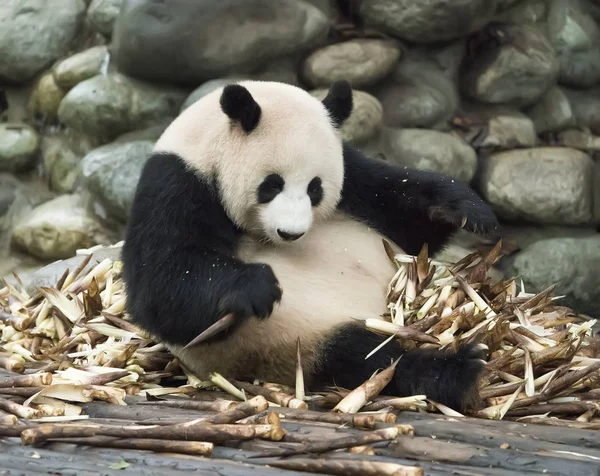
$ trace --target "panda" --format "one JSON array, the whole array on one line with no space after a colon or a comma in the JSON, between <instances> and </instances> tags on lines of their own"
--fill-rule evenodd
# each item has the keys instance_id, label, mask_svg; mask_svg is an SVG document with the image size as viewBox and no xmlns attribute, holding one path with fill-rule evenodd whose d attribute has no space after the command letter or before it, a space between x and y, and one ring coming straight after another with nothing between
<instances>
[{"instance_id":1,"label":"panda","mask_svg":"<svg viewBox=\"0 0 600 476\"><path fill-rule=\"evenodd\" d=\"M430 172L415 170L368 157L341 139L340 128L353 110L352 88L346 80L334 82L322 102L298 86L268 81L240 81L215 90L185 109L164 131L144 167L134 195L122 253L127 310L132 320L160 341L197 377L205 380L212 371L237 380L259 379L293 386L298 338L307 387L314 391L333 385L352 389L401 356L393 379L381 393L398 396L421 394L461 411L476 401L477 380L484 367L485 345L467 345L454 352L431 349L405 350L394 340L366 360L365 356L386 339L364 328L364 318L380 318L386 310L385 289L396 271L381 240L392 242L395 251L416 255L426 242L431 256L438 252L461 226L472 232L492 232L499 226L493 211L464 183ZM197 346L185 346L222 317L232 314L237 324Z\"/></svg>"}]
</instances>

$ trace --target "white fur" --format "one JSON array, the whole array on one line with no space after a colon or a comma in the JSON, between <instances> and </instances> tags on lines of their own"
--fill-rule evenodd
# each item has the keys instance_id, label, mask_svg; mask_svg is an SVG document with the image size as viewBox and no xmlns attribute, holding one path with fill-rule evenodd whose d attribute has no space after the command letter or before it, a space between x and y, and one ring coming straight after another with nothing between
<instances>
[{"instance_id":1,"label":"white fur","mask_svg":"<svg viewBox=\"0 0 600 476\"><path fill-rule=\"evenodd\" d=\"M332 326L355 319L376 318L385 312L385 289L396 270L386 254L380 235L362 224L335 213L343 182L343 160L341 140L322 103L301 89L278 83L242 82L262 108L262 115L257 128L249 134L232 125L219 106L220 89L204 97L184 111L165 132L156 145L156 150L178 153L199 175L217 175L224 206L231 219L247 232L240 245L239 257L246 262L261 262L271 265L283 289L282 301L266 320L249 319L226 341L192 348L182 352L177 345L170 348L185 365L203 379L212 371L236 378L257 378L294 384L296 341L300 336L303 352L303 366L309 374L319 357L314 351ZM285 180L284 190L268 205L258 205L256 191L263 179L271 173L279 173ZM316 176L321 177L324 195L319 207L312 207L306 191L308 184ZM280 247L277 229L292 233L306 233L301 239Z\"/></svg>"}]
</instances>

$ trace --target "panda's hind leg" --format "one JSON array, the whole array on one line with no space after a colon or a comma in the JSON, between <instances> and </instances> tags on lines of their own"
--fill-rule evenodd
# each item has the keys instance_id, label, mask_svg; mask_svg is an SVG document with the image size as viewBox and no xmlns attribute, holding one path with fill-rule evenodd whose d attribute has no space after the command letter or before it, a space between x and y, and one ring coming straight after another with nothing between
<instances>
[{"instance_id":1,"label":"panda's hind leg","mask_svg":"<svg viewBox=\"0 0 600 476\"><path fill-rule=\"evenodd\" d=\"M401 356L393 379L381 393L400 397L425 394L428 398L462 412L469 408L476 407L480 402L477 390L477 383L485 367L485 346L474 344L464 345L456 353L431 349L417 349L406 351L393 339L365 361L365 356L386 339L368 330L360 323L349 323L338 327L326 340L321 347L318 362L311 379L313 389L334 385L350 389L357 387L370 377L378 369L384 369Z\"/></svg>"}]
</instances>

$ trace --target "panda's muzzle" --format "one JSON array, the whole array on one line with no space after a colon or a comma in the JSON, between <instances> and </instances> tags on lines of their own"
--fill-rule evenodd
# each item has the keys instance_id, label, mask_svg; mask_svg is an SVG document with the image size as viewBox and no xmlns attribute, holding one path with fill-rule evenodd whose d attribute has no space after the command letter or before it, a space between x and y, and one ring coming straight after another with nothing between
<instances>
[{"instance_id":1,"label":"panda's muzzle","mask_svg":"<svg viewBox=\"0 0 600 476\"><path fill-rule=\"evenodd\" d=\"M287 241L294 241L300 238L305 234L303 233L290 233L280 230L282 229L277 229L277 232L279 236L283 239Z\"/></svg>"}]
</instances>

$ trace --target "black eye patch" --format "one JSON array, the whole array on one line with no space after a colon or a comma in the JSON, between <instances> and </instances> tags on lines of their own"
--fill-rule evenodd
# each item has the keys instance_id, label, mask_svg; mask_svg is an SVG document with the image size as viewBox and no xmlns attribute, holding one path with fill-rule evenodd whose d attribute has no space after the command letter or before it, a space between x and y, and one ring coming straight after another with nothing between
<instances>
[{"instance_id":1,"label":"black eye patch","mask_svg":"<svg viewBox=\"0 0 600 476\"><path fill-rule=\"evenodd\" d=\"M263 181L260 185L257 190L257 195L258 203L263 204L269 203L271 201L283 190L284 184L284 179L280 175L276 174L269 174Z\"/></svg>"},{"instance_id":2,"label":"black eye patch","mask_svg":"<svg viewBox=\"0 0 600 476\"><path fill-rule=\"evenodd\" d=\"M312 206L317 206L322 201L323 197L323 193L322 182L318 176L312 179L307 188L307 193L311 201Z\"/></svg>"}]
</instances>

